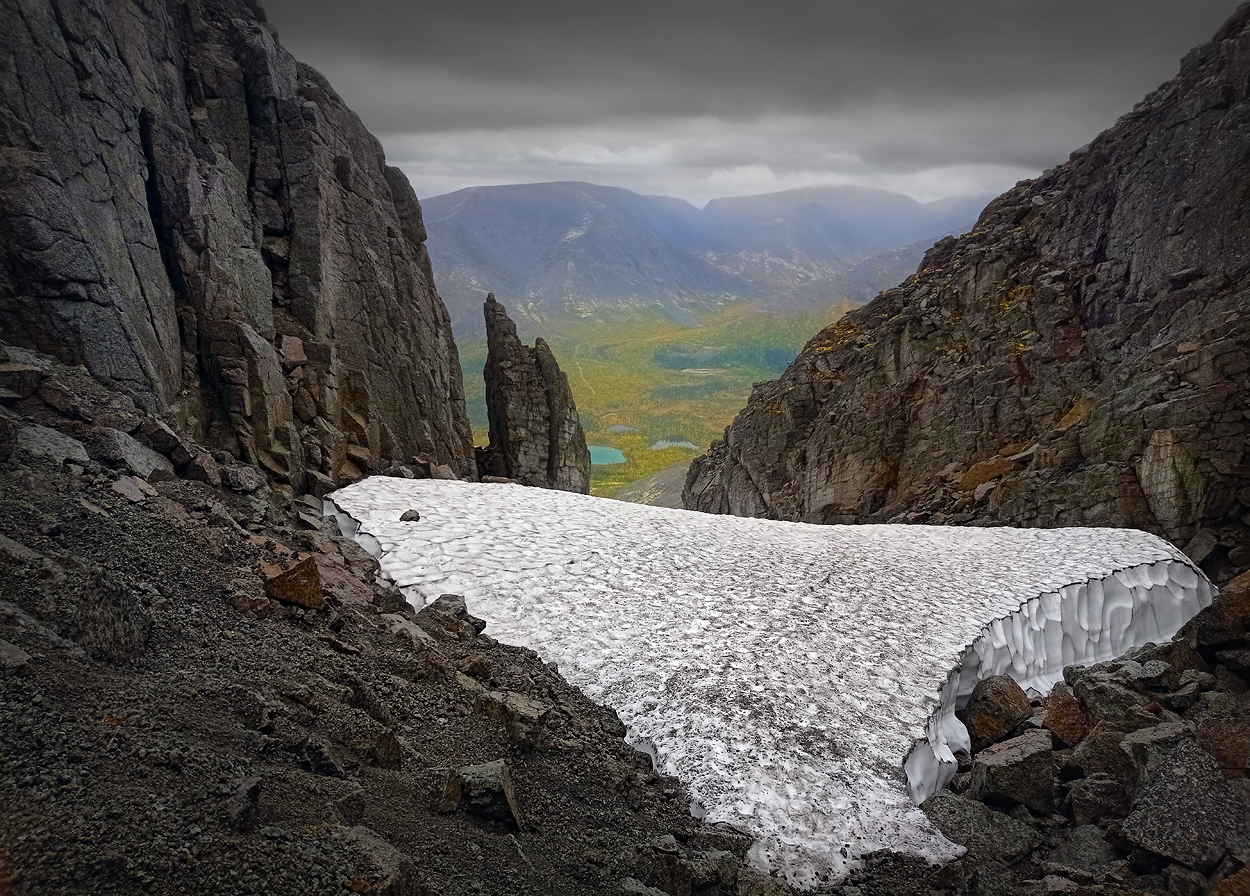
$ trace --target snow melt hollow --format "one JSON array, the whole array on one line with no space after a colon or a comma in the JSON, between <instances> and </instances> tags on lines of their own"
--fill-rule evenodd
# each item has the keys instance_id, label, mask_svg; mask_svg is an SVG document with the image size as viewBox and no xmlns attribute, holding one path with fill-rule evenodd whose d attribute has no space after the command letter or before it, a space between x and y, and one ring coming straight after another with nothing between
<instances>
[{"instance_id":1,"label":"snow melt hollow","mask_svg":"<svg viewBox=\"0 0 1250 896\"><path fill-rule=\"evenodd\" d=\"M684 781L710 821L726 821L757 837L750 861L803 887L839 880L867 853L883 847L941 862L962 852L935 830L915 806L955 773L954 752L969 745L967 732L955 716L979 679L1007 672L1027 687L1045 692L1067 664L1103 661L1149 641L1165 640L1214 596L1212 586L1177 549L1155 536L1135 530L971 528L912 526L824 526L710 515L512 485L373 477L333 493L326 505L345 529L379 557L383 569L418 607L444 593L462 594L496 639L532 649L592 698L617 710L635 745L652 753L659 769ZM398 520L409 508L421 512L417 523Z\"/></svg>"}]
</instances>

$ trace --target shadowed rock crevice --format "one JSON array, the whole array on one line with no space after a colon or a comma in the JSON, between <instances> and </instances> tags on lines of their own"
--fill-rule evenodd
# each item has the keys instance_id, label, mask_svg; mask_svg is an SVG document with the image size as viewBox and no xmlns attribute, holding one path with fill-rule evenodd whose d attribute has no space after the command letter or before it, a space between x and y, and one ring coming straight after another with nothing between
<instances>
[{"instance_id":1,"label":"shadowed rock crevice","mask_svg":"<svg viewBox=\"0 0 1250 896\"><path fill-rule=\"evenodd\" d=\"M501 304L489 293L484 308L489 353L484 371L491 446L478 452L479 474L515 479L523 484L583 493L589 492L590 456L568 381L545 341L539 337L532 349L522 344L517 336L516 327Z\"/></svg>"}]
</instances>

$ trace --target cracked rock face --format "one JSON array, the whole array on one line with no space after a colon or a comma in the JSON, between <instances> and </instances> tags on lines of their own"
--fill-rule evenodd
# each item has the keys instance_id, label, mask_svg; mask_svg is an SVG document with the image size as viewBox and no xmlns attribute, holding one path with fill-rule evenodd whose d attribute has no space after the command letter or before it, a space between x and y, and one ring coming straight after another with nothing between
<instances>
[{"instance_id":1,"label":"cracked rock face","mask_svg":"<svg viewBox=\"0 0 1250 896\"><path fill-rule=\"evenodd\" d=\"M371 457L379 470L421 451L471 476L472 454L458 359L445 309L434 288L419 205L402 173L386 165L380 145L317 72L289 56L255 3L239 0L137 4L123 0L25 0L0 8L0 245L0 340L54 355L128 389L148 412L166 413L199 442L262 466L300 492L318 475L341 485L369 472L354 458Z\"/></svg>"},{"instance_id":2,"label":"cracked rock face","mask_svg":"<svg viewBox=\"0 0 1250 896\"><path fill-rule=\"evenodd\" d=\"M589 492L590 455L566 375L560 369L546 342L538 337L533 349L520 343L515 325L493 294L488 294L484 307L489 354L484 371L491 446L479 458L480 474L511 478L523 484L583 493Z\"/></svg>"},{"instance_id":3,"label":"cracked rock face","mask_svg":"<svg viewBox=\"0 0 1250 896\"><path fill-rule=\"evenodd\" d=\"M928 252L918 274L817 334L778 381L760 385L725 436L689 468L684 506L704 511L812 522L998 522L1029 526L1135 526L1166 536L1220 579L1250 563L1248 431L1247 372L1250 368L1250 236L1243 195L1226 185L1246 182L1250 95L1244 72L1250 63L1250 6L1242 5L1214 38L1185 57L1180 73L1063 165L1006 193L990 204L969 236L943 239Z\"/></svg>"}]
</instances>

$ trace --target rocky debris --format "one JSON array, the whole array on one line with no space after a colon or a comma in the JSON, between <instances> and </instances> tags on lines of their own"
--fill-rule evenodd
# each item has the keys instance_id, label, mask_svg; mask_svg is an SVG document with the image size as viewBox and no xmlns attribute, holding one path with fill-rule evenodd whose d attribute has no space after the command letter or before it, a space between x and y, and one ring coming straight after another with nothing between
<instances>
[{"instance_id":1,"label":"rocky debris","mask_svg":"<svg viewBox=\"0 0 1250 896\"><path fill-rule=\"evenodd\" d=\"M972 751L980 751L990 744L1002 739L1034 713L1028 697L1011 676L1001 675L987 678L978 682L969 698L966 707L955 715L967 726L972 743Z\"/></svg>"},{"instance_id":2,"label":"rocky debris","mask_svg":"<svg viewBox=\"0 0 1250 896\"><path fill-rule=\"evenodd\" d=\"M932 795L920 808L946 837L969 848L961 860L963 883L937 886L925 878L895 892L978 895L982 893L1187 894L1238 893L1250 875L1250 763L1250 699L1244 675L1217 665L1222 651L1245 644L1247 574L1233 581L1167 644L1145 646L1119 659L1087 667L1069 666L1046 702L1049 727L1020 733L1018 728L972 756L972 774L962 787Z\"/></svg>"},{"instance_id":3,"label":"rocky debris","mask_svg":"<svg viewBox=\"0 0 1250 896\"><path fill-rule=\"evenodd\" d=\"M166 416L174 429L248 464L262 464L273 480L302 493L310 471L340 485L424 451L462 476L475 476L459 363L447 313L434 287L419 203L401 172L386 165L381 147L320 74L290 57L257 4L248 0L132 6L110 0L67 6L41 1L0 13L0 44L11 63L0 77L0 118L6 121L4 179L0 187L0 338L12 347L0 364L0 398L14 406L37 397L70 418L132 435L143 413ZM51 353L82 376L47 382L47 370L21 350Z\"/></svg>"},{"instance_id":4,"label":"rocky debris","mask_svg":"<svg viewBox=\"0 0 1250 896\"><path fill-rule=\"evenodd\" d=\"M520 343L515 326L493 294L488 294L484 307L489 355L484 370L491 446L478 452L478 475L512 479L522 484L585 493L589 491L590 455L566 375L560 369L547 344L539 337L532 349Z\"/></svg>"},{"instance_id":5,"label":"rocky debris","mask_svg":"<svg viewBox=\"0 0 1250 896\"><path fill-rule=\"evenodd\" d=\"M817 523L872 522L1136 527L1152 531L1200 555L1194 558L1218 584L1250 565L1250 468L1245 457L1250 425L1244 413L1250 358L1250 229L1240 196L1218 187L1244 178L1243 136L1250 125L1250 99L1243 74L1250 57L1250 7L1242 4L1212 40L1186 55L1177 74L1065 163L991 201L970 234L942 239L929 251L916 274L817 333L777 381L759 384L725 435L689 469L682 500L689 509Z\"/></svg>"},{"instance_id":6,"label":"rocky debris","mask_svg":"<svg viewBox=\"0 0 1250 896\"><path fill-rule=\"evenodd\" d=\"M400 517L400 521L407 522L416 522L420 520L420 513L416 510L407 510Z\"/></svg>"},{"instance_id":7,"label":"rocky debris","mask_svg":"<svg viewBox=\"0 0 1250 896\"><path fill-rule=\"evenodd\" d=\"M526 828L525 816L520 807L506 759L501 759L478 765L461 767L448 773L439 807L439 812L454 812L463 809L474 815L509 825L519 830Z\"/></svg>"},{"instance_id":8,"label":"rocky debris","mask_svg":"<svg viewBox=\"0 0 1250 896\"><path fill-rule=\"evenodd\" d=\"M640 846L668 833L700 852L736 842L727 832L700 847L682 785L652 771L649 759L628 746L616 715L591 703L532 653L486 639L460 596L446 596L418 617L391 583L377 578L378 563L328 522L310 529L298 518L320 506L271 486L246 493L176 476L145 481L93 458L85 465L14 451L0 460L0 532L0 556L0 752L6 757L0 792L5 808L4 869L13 871L15 893L215 892L227 896L359 893L590 894L613 892L621 878L638 875L631 860ZM448 770L502 759L508 763L514 797L527 813L525 830L462 811L437 812ZM265 570L282 573L301 564L320 578L324 605L316 609L267 597ZM44 412L40 404L0 409L0 443ZM783 886L743 869L735 896L788 893ZM156 493L135 504L112 488L128 476ZM54 408L44 420L69 425Z\"/></svg>"}]
</instances>

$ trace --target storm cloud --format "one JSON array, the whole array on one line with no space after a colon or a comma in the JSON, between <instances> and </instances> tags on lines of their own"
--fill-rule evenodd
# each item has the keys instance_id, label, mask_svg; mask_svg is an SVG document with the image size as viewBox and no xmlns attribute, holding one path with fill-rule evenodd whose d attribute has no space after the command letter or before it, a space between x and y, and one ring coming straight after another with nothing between
<instances>
[{"instance_id":1,"label":"storm cloud","mask_svg":"<svg viewBox=\"0 0 1250 896\"><path fill-rule=\"evenodd\" d=\"M477 184L581 179L696 201L816 184L857 183L899 190L923 200L996 192L1063 160L1175 72L1181 55L1210 36L1236 5L1230 0L760 0L704 0L417 3L374 0L266 0L264 6L289 50L322 72L381 139L392 162L403 168L422 197Z\"/></svg>"}]
</instances>

